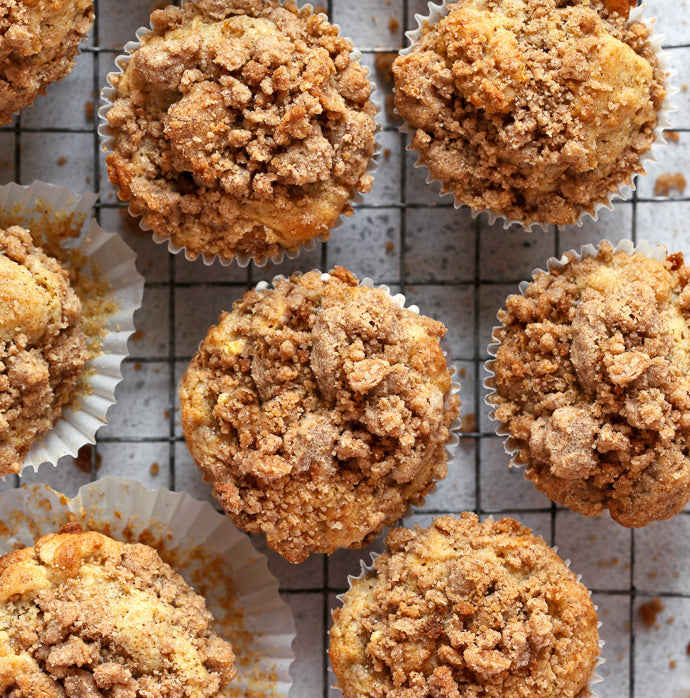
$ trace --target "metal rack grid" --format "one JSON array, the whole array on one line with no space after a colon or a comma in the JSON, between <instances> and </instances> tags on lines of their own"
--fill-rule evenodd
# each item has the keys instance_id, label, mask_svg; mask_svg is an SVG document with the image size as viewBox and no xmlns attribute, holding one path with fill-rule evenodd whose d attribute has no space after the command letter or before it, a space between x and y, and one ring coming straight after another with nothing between
<instances>
[{"instance_id":1,"label":"metal rack grid","mask_svg":"<svg viewBox=\"0 0 690 698\"><path fill-rule=\"evenodd\" d=\"M89 473L67 463L23 475L21 482L44 482L70 495L90 480L111 475L138 479L148 486L184 490L217 506L186 451L176 408L176 385L198 343L221 311L259 280L295 270L328 269L338 262L403 292L426 313L446 322L453 361L460 371L462 413L477 425L463 434L457 456L449 466L448 478L406 522L426 525L435 515L473 510L483 516L510 514L533 528L571 560L599 604L606 662L600 671L606 681L597 687L601 698L690 697L690 533L690 509L669 521L630 532L607 519L586 519L550 503L515 471L507 470L508 461L483 404L483 364L496 312L509 292L551 256L599 239L647 239L690 254L690 199L680 194L660 201L653 196L654 177L663 172L690 173L690 94L684 90L676 97L679 142L668 145L631 200L580 228L554 228L546 234L503 229L456 209L425 181L425 171L417 170L394 121L382 110L384 150L373 191L329 242L289 263L265 268L208 267L173 256L126 220L107 179L96 126L86 103L95 100L122 47L147 20L154 3L137 0L94 0L97 20L72 74L0 131L0 182L46 180L80 191L101 191L96 216L107 230L118 230L139 255L138 267L147 279L143 307L135 317L139 331L133 340L109 426L100 430ZM294 612L298 630L292 697L305 698L340 695L329 687L326 631L336 595L347 587L346 575L359 572L359 559L369 559L367 551L340 551L331 557L314 556L300 566L290 566L254 537L281 583L281 591ZM415 26L414 13L426 13L426 0L327 0L328 14L361 49L364 63L372 67L375 53L395 51L404 44L404 32ZM690 32L687 1L648 0L648 14L658 17L678 87L690 80ZM664 607L655 626L647 629L636 612L640 604L659 596ZM378 102L391 90L372 69L380 88ZM3 489L20 485L17 476L0 485ZM369 550L381 550L380 538Z\"/></svg>"}]
</instances>

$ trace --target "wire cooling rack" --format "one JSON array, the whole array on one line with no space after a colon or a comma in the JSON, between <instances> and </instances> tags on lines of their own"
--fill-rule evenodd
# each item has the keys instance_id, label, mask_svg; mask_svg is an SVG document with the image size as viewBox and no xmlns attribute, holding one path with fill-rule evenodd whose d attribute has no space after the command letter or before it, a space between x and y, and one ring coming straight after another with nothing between
<instances>
[{"instance_id":1,"label":"wire cooling rack","mask_svg":"<svg viewBox=\"0 0 690 698\"><path fill-rule=\"evenodd\" d=\"M0 181L28 184L36 178L67 186L76 192L102 192L96 215L107 230L118 230L139 255L138 266L147 279L143 307L136 316L137 328L109 425L100 431L89 462L42 468L21 477L21 482L44 482L69 495L91 480L112 475L138 479L148 486L185 490L216 505L186 450L176 408L176 389L181 374L210 324L255 282L295 270L328 269L339 263L407 295L423 312L446 322L453 361L459 370L465 431L446 480L405 523L427 525L436 515L472 510L482 515L512 515L538 532L581 572L599 607L606 663L599 669L605 681L596 687L601 698L688 698L690 691L690 519L687 510L670 521L629 532L607 518L590 520L553 505L516 471L508 471L508 460L488 418L481 381L494 316L508 294L550 257L601 239L645 239L690 254L690 199L681 193L662 199L654 198L654 181L660 173L690 173L690 57L689 9L686 0L649 0L646 13L657 18L679 89L674 120L679 139L665 148L631 199L580 228L554 228L545 234L490 226L483 217L473 221L466 210L457 211L425 181L425 171L417 170L393 119L383 110L382 154L374 189L330 241L288 263L264 269L211 266L170 255L127 219L107 180L95 122L99 91L123 46L147 20L153 4L144 0L95 0L96 23L72 73L0 132ZM347 574L359 572L359 559L369 559L368 551L342 551L330 557L314 556L300 566L289 566L255 537L254 543L265 552L298 624L292 698L319 698L340 693L329 687L326 632L336 595L347 588ZM376 54L399 50L406 30L416 27L415 12L426 13L426 1L414 0L329 0L325 9L346 35L354 39L380 88L377 97L382 104L391 90L373 66ZM648 628L637 609L657 597L662 607ZM0 487L18 486L19 478L13 477ZM381 550L380 539L369 550Z\"/></svg>"}]
</instances>

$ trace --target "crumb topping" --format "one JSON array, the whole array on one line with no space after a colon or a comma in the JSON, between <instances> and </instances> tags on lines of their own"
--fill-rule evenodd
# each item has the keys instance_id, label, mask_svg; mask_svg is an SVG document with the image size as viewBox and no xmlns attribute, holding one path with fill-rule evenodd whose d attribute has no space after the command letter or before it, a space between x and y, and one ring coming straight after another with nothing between
<instances>
[{"instance_id":1,"label":"crumb topping","mask_svg":"<svg viewBox=\"0 0 690 698\"><path fill-rule=\"evenodd\" d=\"M574 223L583 211L593 212L597 204L643 169L639 158L650 149L665 93L663 76L643 22L628 22L630 2L623 0L461 0L450 4L450 14L426 28L412 52L395 60L396 108L414 130L412 145L429 171L457 201L478 210L490 209L512 221L563 224Z\"/></svg>"},{"instance_id":2,"label":"crumb topping","mask_svg":"<svg viewBox=\"0 0 690 698\"><path fill-rule=\"evenodd\" d=\"M674 516L690 499L690 284L690 271L680 254L670 255L665 262L621 252L614 254L609 243L601 244L598 254L537 275L522 295L511 295L499 315L502 326L494 335L500 346L491 367L496 392L488 399L497 406L493 416L502 423L517 450L513 460L518 464L527 464L526 476L552 499L590 517L608 507L613 518L627 527L637 527Z\"/></svg>"},{"instance_id":3,"label":"crumb topping","mask_svg":"<svg viewBox=\"0 0 690 698\"><path fill-rule=\"evenodd\" d=\"M351 213L348 202L356 191L369 192L373 178L365 171L374 152L375 108L369 99L371 88L366 69L349 57L353 47L323 15L276 0L202 0L186 3L183 10L172 6L151 14L153 32L147 34L127 64L125 73L110 75L118 94L107 116L114 142L108 161L109 174L122 199L132 201L133 209L156 234L186 248L191 255L217 254L230 259L237 253L265 259L282 248L290 250L315 237L327 234L342 213Z\"/></svg>"},{"instance_id":4,"label":"crumb topping","mask_svg":"<svg viewBox=\"0 0 690 698\"><path fill-rule=\"evenodd\" d=\"M7 698L177 698L219 698L236 673L231 646L212 630L213 619L203 601L148 545L119 543L96 532L85 532L73 523L58 533L40 537L34 546L0 557L0 689Z\"/></svg>"},{"instance_id":5,"label":"crumb topping","mask_svg":"<svg viewBox=\"0 0 690 698\"><path fill-rule=\"evenodd\" d=\"M291 562L301 562L312 552L334 552L339 546L362 547L382 528L401 517L409 504L421 504L434 481L446 476L448 429L458 413L459 399L451 393L450 373L438 340L446 333L443 324L398 307L385 291L359 286L356 277L340 266L326 277L315 271L277 281L275 287L245 294L208 334L183 379L179 393L186 441L198 466L213 483L214 492L236 525L252 533L266 533L268 544Z\"/></svg>"},{"instance_id":6,"label":"crumb topping","mask_svg":"<svg viewBox=\"0 0 690 698\"><path fill-rule=\"evenodd\" d=\"M64 77L73 69L79 42L89 31L94 17L92 0L0 0L0 125L8 122L14 113L33 103L37 96L44 93L47 85Z\"/></svg>"},{"instance_id":7,"label":"crumb topping","mask_svg":"<svg viewBox=\"0 0 690 698\"><path fill-rule=\"evenodd\" d=\"M386 539L387 551L374 561L374 573L353 581L341 607L333 612L329 655L344 698L367 696L394 698L521 698L525 696L580 698L591 695L588 688L599 655L597 616L587 590L543 540L511 518L480 523L474 514L463 514L461 518L440 517L427 529L393 528Z\"/></svg>"},{"instance_id":8,"label":"crumb topping","mask_svg":"<svg viewBox=\"0 0 690 698\"><path fill-rule=\"evenodd\" d=\"M30 234L18 225L0 230L0 476L20 471L23 459L37 437L49 431L67 403L80 376L87 358L86 337L82 328L82 305L69 283L67 271L55 260L33 245Z\"/></svg>"}]
</instances>

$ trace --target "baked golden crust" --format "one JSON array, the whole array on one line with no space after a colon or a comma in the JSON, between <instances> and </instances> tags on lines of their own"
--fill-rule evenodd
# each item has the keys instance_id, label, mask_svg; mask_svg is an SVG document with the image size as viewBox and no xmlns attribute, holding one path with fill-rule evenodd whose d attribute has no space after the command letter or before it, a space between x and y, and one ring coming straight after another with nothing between
<instances>
[{"instance_id":1,"label":"baked golden crust","mask_svg":"<svg viewBox=\"0 0 690 698\"><path fill-rule=\"evenodd\" d=\"M366 69L349 57L352 47L324 17L277 0L200 0L186 4L183 10L171 6L152 15L153 32L142 38L140 47L129 60L124 74L110 76L118 95L107 115L114 152L107 157L110 179L119 189L119 194L155 233L186 249L191 256L217 254L229 259L238 253L260 259L277 254L282 249L293 250L310 239L327 234L342 213L350 213L349 201L357 191L369 192L373 178L365 171L375 150L375 108L369 98L371 89Z\"/></svg>"},{"instance_id":2,"label":"baked golden crust","mask_svg":"<svg viewBox=\"0 0 690 698\"><path fill-rule=\"evenodd\" d=\"M512 461L527 465L526 476L552 499L590 517L608 508L613 518L627 527L637 527L674 516L690 501L690 284L690 268L684 265L682 255L670 255L664 263L641 255L613 254L609 243L601 244L598 254L537 275L522 295L510 296L498 317L503 326L494 333L500 346L490 368L496 375L491 381L497 392L488 398L496 407L493 417L501 422L517 451Z\"/></svg>"},{"instance_id":3,"label":"baked golden crust","mask_svg":"<svg viewBox=\"0 0 690 698\"><path fill-rule=\"evenodd\" d=\"M463 514L461 518L440 517L427 529L393 528L386 539L387 551L374 561L374 573L355 580L343 599L343 607L333 611L329 655L344 698L517 698L583 698L590 695L588 688L599 654L596 612L586 589L543 540L511 518L480 523L474 514Z\"/></svg>"},{"instance_id":4,"label":"baked golden crust","mask_svg":"<svg viewBox=\"0 0 690 698\"><path fill-rule=\"evenodd\" d=\"M278 281L273 289L249 292L209 332L183 378L180 389L182 422L189 449L230 517L238 527L253 533L265 532L268 544L291 562L301 562L312 552L333 552L339 547L362 547L382 528L396 521L410 504L420 504L436 479L445 477L450 423L458 415L459 399L451 393L450 374L438 340L446 333L443 324L398 307L385 291L359 286L356 277L343 268L336 268L328 278L315 271Z\"/></svg>"},{"instance_id":5,"label":"baked golden crust","mask_svg":"<svg viewBox=\"0 0 690 698\"><path fill-rule=\"evenodd\" d=\"M47 85L64 77L72 70L79 42L89 31L94 17L92 0L0 0L0 125L9 121L14 113L33 103L37 96L44 93Z\"/></svg>"},{"instance_id":6,"label":"baked golden crust","mask_svg":"<svg viewBox=\"0 0 690 698\"><path fill-rule=\"evenodd\" d=\"M212 631L213 618L206 609L204 600L147 545L120 543L96 532L82 532L78 526L68 525L60 533L40 537L33 546L0 557L0 691L10 698L84 698L88 697L135 698L150 696L161 698L219 698L236 673L231 646Z\"/></svg>"},{"instance_id":7,"label":"baked golden crust","mask_svg":"<svg viewBox=\"0 0 690 698\"><path fill-rule=\"evenodd\" d=\"M583 212L589 212L643 169L639 158L650 149L665 93L664 78L642 22L628 22L630 4L625 0L459 0L450 4L450 14L425 29L411 53L395 61L396 109L414 130L412 146L419 151L421 161L458 201L477 210L489 209L513 221L563 224L574 223Z\"/></svg>"},{"instance_id":8,"label":"baked golden crust","mask_svg":"<svg viewBox=\"0 0 690 698\"><path fill-rule=\"evenodd\" d=\"M50 430L68 401L81 374L87 358L87 340L82 328L83 321L81 303L69 283L67 271L55 260L33 245L30 234L21 227L13 226L6 230L0 229L0 475L19 472L23 460L36 438Z\"/></svg>"}]
</instances>

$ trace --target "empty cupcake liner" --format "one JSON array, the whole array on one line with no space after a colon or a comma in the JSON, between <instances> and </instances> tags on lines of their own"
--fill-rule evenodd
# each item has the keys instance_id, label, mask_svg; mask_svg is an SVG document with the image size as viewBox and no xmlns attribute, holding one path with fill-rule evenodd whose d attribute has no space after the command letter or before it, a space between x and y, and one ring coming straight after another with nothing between
<instances>
[{"instance_id":1,"label":"empty cupcake liner","mask_svg":"<svg viewBox=\"0 0 690 698\"><path fill-rule=\"evenodd\" d=\"M375 577L376 573L374 566L375 560L383 553L377 553L373 552L369 554L370 561L368 562L364 559L360 559L360 572L356 575L348 575L347 579L348 583L348 590L336 596L337 601L342 605L344 604L344 597L352 588L354 582ZM589 688L603 682L603 677L596 673L596 669L602 666L606 661L601 654L605 645L605 641L600 637L598 643L600 653L595 671L590 681ZM328 668L329 680L329 686L334 690L342 694L339 686L329 658ZM569 570L572 562L568 559L562 560ZM601 698L596 692L592 692L589 698ZM602 627L603 623L598 619L597 627L598 631ZM576 574L577 581L581 582L582 574ZM551 548L554 553L558 554L558 548L555 546ZM590 598L592 594L591 590L587 589ZM594 605L595 610L598 612L598 606ZM493 519L493 515L486 518Z\"/></svg>"},{"instance_id":2,"label":"empty cupcake liner","mask_svg":"<svg viewBox=\"0 0 690 698\"><path fill-rule=\"evenodd\" d=\"M82 487L74 498L68 498L44 485L25 486L0 493L0 514L4 525L0 529L0 556L18 547L31 546L39 536L54 532L66 523L77 521L84 529L99 531L115 539L127 542L141 542L156 548L163 559L182 575L193 588L206 599L208 609L215 618L218 632L231 642L235 653L238 674L224 694L229 698L252 696L256 698L287 698L291 684L290 669L294 656L291 646L295 635L295 627L289 607L281 600L277 581L268 568L265 556L254 549L248 536L238 531L226 517L218 513L207 503L199 502L186 493L176 493L165 489L149 490L138 482L116 478L106 478Z\"/></svg>"},{"instance_id":3,"label":"empty cupcake liner","mask_svg":"<svg viewBox=\"0 0 690 698\"><path fill-rule=\"evenodd\" d=\"M487 352L491 358L484 363L484 370L487 375L482 384L487 391L483 402L491 409L489 416L496 424L495 432L497 436L505 437L503 442L505 451L511 458L510 468L524 468L524 465L514 463L513 458L518 449L517 443L510 435L506 427L495 416L495 406L490 400L496 392L493 382L495 376L493 365L500 343L496 338L496 332L501 329L503 325L497 325L492 328L492 340L488 347ZM607 240L602 240L600 244L608 243L612 246L614 254L624 252L629 255L636 253L664 262L667 258L667 248L663 245L652 245L646 241L641 241L636 244L631 240L623 239L615 245ZM561 269L574 261L579 261L585 258L597 256L599 249L597 245L588 244L581 247L579 251L571 250L563 254L560 258L552 257L546 261L546 271L540 268L534 269L531 275L533 279L540 274L549 272L554 269ZM519 293L523 295L531 282L522 280L518 287Z\"/></svg>"},{"instance_id":4,"label":"empty cupcake liner","mask_svg":"<svg viewBox=\"0 0 690 698\"><path fill-rule=\"evenodd\" d=\"M95 277L109 286L108 299L113 307L99 315L100 320L92 332L85 326L88 339L98 341L99 331L104 333L100 338L100 350L94 351L86 363L80 384L75 388L76 394L49 431L35 442L24 459L23 468L30 467L36 470L41 463L48 462L55 466L63 456L75 456L82 446L95 442L95 435L99 428L107 423L107 413L115 402L115 389L122 378L120 366L128 354L127 342L134 330L133 314L142 303L144 279L135 269L135 254L116 234L106 232L92 217L92 208L98 196L92 194L77 195L65 188L35 181L31 186L20 186L13 183L0 187L0 225L6 227L13 224L21 225L31 231L37 245L41 246L41 229L64 220L77 236L60 242L62 250L76 249L86 257L85 273L91 278ZM69 260L62 265L70 267Z\"/></svg>"},{"instance_id":5,"label":"empty cupcake liner","mask_svg":"<svg viewBox=\"0 0 690 698\"><path fill-rule=\"evenodd\" d=\"M278 265L286 259L295 260L302 251L310 252L314 250L317 242L326 242L330 237L331 233L341 227L347 217L345 213L341 213L329 232L311 239L292 250L281 250L274 256L257 259L250 255L237 254L231 258L224 257L219 254L207 254L195 255L190 253L185 246L176 245L171 238L155 233L143 221L142 214L133 211L133 203L129 203L128 212L134 218L139 218L139 225L142 230L151 234L154 241L159 244L167 244L170 253L175 254L182 252L188 261L195 261L200 255L206 266L211 266L217 259L222 266L228 266L234 262L241 268L245 268L251 263L260 268L265 267L269 262ZM107 153L113 152L114 138L109 131L109 125L106 116L118 94L112 83L112 77L124 73L130 58L141 46L142 37L152 31L151 27L141 27L135 32L136 40L127 42L124 47L125 53L118 55L115 59L115 65L118 70L107 75L107 83L101 90L100 97L102 103L98 110L99 121L98 132L101 139L101 149ZM383 129L379 115L382 107L377 98L378 89L376 83L370 79L371 91L370 100L376 108L375 121L375 147L373 155L366 167L365 171L373 176L378 168L378 158L382 150L379 136ZM365 195L355 190L346 205L361 204ZM363 55L359 49L353 48L350 54L351 61L359 62ZM304 4L299 9L315 10L311 4ZM355 44L348 37L344 37L354 48ZM334 27L341 33L339 25L331 22ZM183 0L182 6L193 0Z\"/></svg>"},{"instance_id":6,"label":"empty cupcake liner","mask_svg":"<svg viewBox=\"0 0 690 698\"><path fill-rule=\"evenodd\" d=\"M655 52L661 71L666 77L665 85L666 95L658 116L658 122L654 132L654 140L651 147L640 159L641 164L657 162L662 148L668 145L662 133L673 125L670 115L678 109L672 104L672 97L680 92L670 81L676 75L676 71L668 69L668 55L661 47L666 36L657 34L653 31L657 19L644 16L645 5L632 8L628 22L642 22L650 30L649 41ZM439 4L429 0L427 15L415 14L418 27L405 33L411 44L400 51L401 56L410 54L423 33L425 27L436 23L450 12L452 1L444 0ZM608 192L606 201L596 204L593 212L583 211L573 225L580 228L588 218L596 222L602 209L613 211L615 202L619 200L624 201L630 198L636 189L635 177L645 174L644 169L643 172L633 176L631 181L620 183L616 191ZM474 220L482 213L487 214L489 226L499 222L505 230L516 224L530 232L538 230L547 231L552 224L544 222L533 222L526 226L519 220L511 219L488 208L476 209L470 207L471 216ZM453 197L454 208L458 209L467 205L457 201L451 190L443 191L444 182L434 178L419 157L414 167L427 170L426 184L440 186L439 197ZM415 132L403 118L399 130L411 139ZM406 150L415 151L409 144Z\"/></svg>"}]
</instances>

